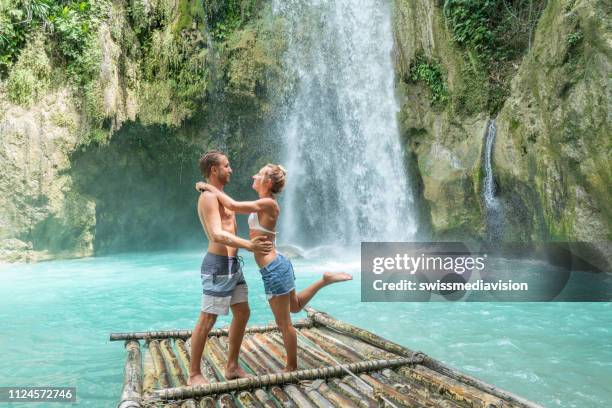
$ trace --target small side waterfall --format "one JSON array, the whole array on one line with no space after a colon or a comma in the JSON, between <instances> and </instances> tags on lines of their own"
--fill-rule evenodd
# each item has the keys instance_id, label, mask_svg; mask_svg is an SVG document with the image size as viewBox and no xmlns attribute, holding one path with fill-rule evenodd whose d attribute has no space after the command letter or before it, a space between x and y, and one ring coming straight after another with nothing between
<instances>
[{"instance_id":1,"label":"small side waterfall","mask_svg":"<svg viewBox=\"0 0 612 408\"><path fill-rule=\"evenodd\" d=\"M411 240L416 230L416 221L413 210L410 184L406 174L396 115L399 109L394 93L393 44L390 3L382 0L274 0L274 11L287 22L288 47L286 63L289 74L294 80L294 88L283 119L277 126L284 144L283 162L289 171L287 188L284 193L280 231L284 242L308 246L326 244L353 244L368 240L390 241Z\"/></svg>"},{"instance_id":2,"label":"small side waterfall","mask_svg":"<svg viewBox=\"0 0 612 408\"><path fill-rule=\"evenodd\" d=\"M495 183L493 168L493 155L496 132L497 131L495 119L489 119L484 137L484 158L483 171L484 173L482 190L485 207L485 212L487 232L487 240L491 243L495 243L500 242L502 237L504 220L503 207L501 202L497 196L497 187Z\"/></svg>"}]
</instances>

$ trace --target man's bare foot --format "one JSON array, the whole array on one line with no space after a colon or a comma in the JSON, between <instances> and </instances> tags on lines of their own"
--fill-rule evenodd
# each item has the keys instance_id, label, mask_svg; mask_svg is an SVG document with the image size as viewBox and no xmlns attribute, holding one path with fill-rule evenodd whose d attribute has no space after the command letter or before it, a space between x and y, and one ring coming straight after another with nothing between
<instances>
[{"instance_id":1,"label":"man's bare foot","mask_svg":"<svg viewBox=\"0 0 612 408\"><path fill-rule=\"evenodd\" d=\"M238 378L243 378L250 377L250 375L245 372L240 366L235 367L231 368L226 368L224 376L225 376L226 380L230 380Z\"/></svg>"},{"instance_id":2,"label":"man's bare foot","mask_svg":"<svg viewBox=\"0 0 612 408\"><path fill-rule=\"evenodd\" d=\"M189 375L188 386L199 385L203 385L208 383L206 379L200 374Z\"/></svg>"},{"instance_id":3,"label":"man's bare foot","mask_svg":"<svg viewBox=\"0 0 612 408\"><path fill-rule=\"evenodd\" d=\"M351 280L353 279L352 275L349 274L344 272L324 272L323 274L323 278L322 278L325 284L329 284L339 282Z\"/></svg>"}]
</instances>

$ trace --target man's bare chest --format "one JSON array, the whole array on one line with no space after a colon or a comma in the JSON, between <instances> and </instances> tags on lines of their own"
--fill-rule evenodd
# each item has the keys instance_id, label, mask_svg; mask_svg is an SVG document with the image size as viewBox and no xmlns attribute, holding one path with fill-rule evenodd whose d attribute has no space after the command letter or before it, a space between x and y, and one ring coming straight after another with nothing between
<instances>
[{"instance_id":1,"label":"man's bare chest","mask_svg":"<svg viewBox=\"0 0 612 408\"><path fill-rule=\"evenodd\" d=\"M222 207L221 206L220 211L221 221L223 229L227 231L233 231L235 227L235 213Z\"/></svg>"}]
</instances>

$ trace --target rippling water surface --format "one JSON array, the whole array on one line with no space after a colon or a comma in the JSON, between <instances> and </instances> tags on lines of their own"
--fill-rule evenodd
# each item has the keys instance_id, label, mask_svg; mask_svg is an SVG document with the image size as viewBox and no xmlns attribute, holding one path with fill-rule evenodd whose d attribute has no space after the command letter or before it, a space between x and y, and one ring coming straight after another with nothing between
<instances>
[{"instance_id":1,"label":"rippling water surface","mask_svg":"<svg viewBox=\"0 0 612 408\"><path fill-rule=\"evenodd\" d=\"M2 355L0 374L2 385L21 386L76 386L79 406L115 406L121 390L124 355L122 342L110 342L107 335L112 331L156 330L178 328L192 328L198 315L201 291L199 273L202 253L138 253L110 257L41 263L32 265L1 265L2 285L0 289L0 348ZM547 406L556 407L602 407L612 405L612 303L360 303L359 260L337 260L319 256L306 260L294 261L298 289L304 287L326 269L347 270L355 274L356 280L323 289L312 302L312 306L341 319L368 329L413 349L420 350L460 370ZM250 255L245 254L247 280L250 288L251 324L264 324L272 320L258 273ZM230 318L223 318L218 325L228 324Z\"/></svg>"}]
</instances>

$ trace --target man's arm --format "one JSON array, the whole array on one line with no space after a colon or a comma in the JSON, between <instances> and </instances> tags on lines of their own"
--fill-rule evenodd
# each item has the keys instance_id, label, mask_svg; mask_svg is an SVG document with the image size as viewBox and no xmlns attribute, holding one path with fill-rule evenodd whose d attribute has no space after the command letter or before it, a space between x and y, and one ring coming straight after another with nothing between
<instances>
[{"instance_id":1,"label":"man's arm","mask_svg":"<svg viewBox=\"0 0 612 408\"><path fill-rule=\"evenodd\" d=\"M206 192L201 194L198 203L198 210L203 216L211 241L236 248L242 248L254 252L260 252L267 253L271 251L272 247L272 243L266 239L262 240L257 237L252 241L243 239L227 231L223 230L219 210L219 203L216 196L211 193Z\"/></svg>"}]
</instances>

